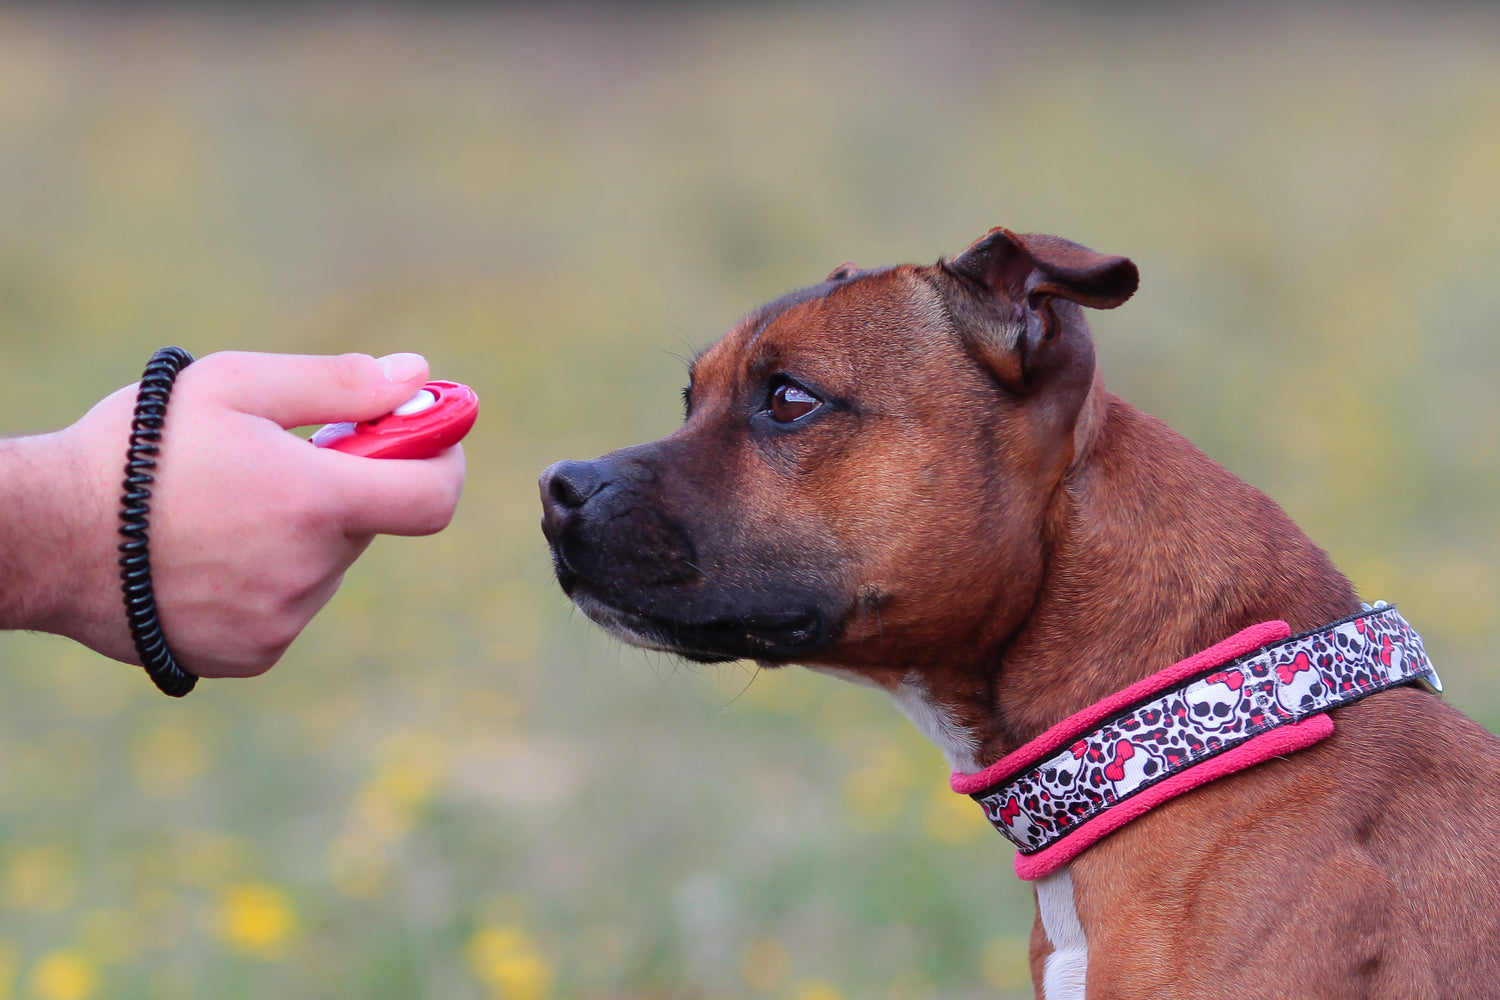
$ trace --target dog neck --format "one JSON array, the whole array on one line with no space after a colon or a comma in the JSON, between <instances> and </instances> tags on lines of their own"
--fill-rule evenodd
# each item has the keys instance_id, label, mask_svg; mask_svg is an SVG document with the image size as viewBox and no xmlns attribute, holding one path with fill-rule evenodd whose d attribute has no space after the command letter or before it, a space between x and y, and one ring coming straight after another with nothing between
<instances>
[{"instance_id":1,"label":"dog neck","mask_svg":"<svg viewBox=\"0 0 1500 1000\"><path fill-rule=\"evenodd\" d=\"M1335 727L1329 712L1389 688L1417 683L1439 692L1442 687L1419 638L1394 607L1381 603L1349 618L1294 637L1282 621L1259 623L1120 691L1065 720L980 773L952 775L953 790L975 797L994 826L1021 850L1015 861L1018 876L1028 879L1049 875L1101 838L1174 796L1259 763L1305 748L1331 735Z\"/></svg>"},{"instance_id":2,"label":"dog neck","mask_svg":"<svg viewBox=\"0 0 1500 1000\"><path fill-rule=\"evenodd\" d=\"M938 677L928 682L933 698L952 709L956 722L974 738L974 768L986 766L1070 715L1159 669L1257 622L1280 619L1299 632L1352 613L1360 607L1350 584L1274 502L1233 476L1168 427L1097 387L1085 410L1075 464L1055 492L1046 527L1046 569L1032 609L1008 640L962 672L978 671L986 680L982 694L973 683L945 686Z\"/></svg>"}]
</instances>

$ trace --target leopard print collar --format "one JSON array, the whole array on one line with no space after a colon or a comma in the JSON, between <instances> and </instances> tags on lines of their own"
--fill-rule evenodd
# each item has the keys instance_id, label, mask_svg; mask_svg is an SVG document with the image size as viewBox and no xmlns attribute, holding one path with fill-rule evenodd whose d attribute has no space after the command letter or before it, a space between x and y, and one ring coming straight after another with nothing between
<instances>
[{"instance_id":1,"label":"leopard print collar","mask_svg":"<svg viewBox=\"0 0 1500 1000\"><path fill-rule=\"evenodd\" d=\"M1417 634L1392 606L1382 602L1350 617L1293 637L1285 622L1261 622L1074 715L980 773L952 775L952 789L975 798L992 824L1020 849L1014 865L1020 878L1034 880L1053 872L1102 837L1164 801L1205 782L1325 739L1335 728L1327 711L1387 688L1420 681L1438 692L1442 687Z\"/></svg>"}]
</instances>

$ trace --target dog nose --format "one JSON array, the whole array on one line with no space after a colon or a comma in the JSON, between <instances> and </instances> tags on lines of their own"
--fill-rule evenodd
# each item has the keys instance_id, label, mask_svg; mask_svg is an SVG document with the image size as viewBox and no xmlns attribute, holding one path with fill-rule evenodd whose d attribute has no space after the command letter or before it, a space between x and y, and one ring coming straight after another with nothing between
<instances>
[{"instance_id":1,"label":"dog nose","mask_svg":"<svg viewBox=\"0 0 1500 1000\"><path fill-rule=\"evenodd\" d=\"M561 513L583 507L591 497L597 493L606 481L598 462L572 461L561 461L547 468L539 479L543 506Z\"/></svg>"}]
</instances>

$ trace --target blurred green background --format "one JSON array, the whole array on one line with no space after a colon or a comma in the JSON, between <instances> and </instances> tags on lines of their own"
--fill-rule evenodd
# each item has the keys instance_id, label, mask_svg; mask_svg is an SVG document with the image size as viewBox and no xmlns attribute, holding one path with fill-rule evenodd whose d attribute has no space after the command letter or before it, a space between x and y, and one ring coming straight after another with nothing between
<instances>
[{"instance_id":1,"label":"blurred green background","mask_svg":"<svg viewBox=\"0 0 1500 1000\"><path fill-rule=\"evenodd\" d=\"M464 503L449 531L431 539L380 539L276 671L254 682L208 682L182 704L161 698L140 674L58 638L0 635L0 998L659 998L663 1000L923 1000L1030 995L1023 963L1031 897L972 804L946 792L943 761L879 694L792 669L699 668L619 647L571 611L550 578L534 483L542 467L667 433L679 419L683 361L755 305L853 258L865 267L955 253L993 224L1062 234L1141 264L1142 292L1094 324L1109 384L1282 502L1370 597L1400 601L1448 680L1451 700L1495 728L1500 722L1500 678L1490 643L1500 632L1500 10L1439 5L1317 8L1256 4L1212 14L1177 5L924 5L501 7L0 8L0 431L58 428L136 374L156 345L310 352L417 350L482 396Z\"/></svg>"}]
</instances>

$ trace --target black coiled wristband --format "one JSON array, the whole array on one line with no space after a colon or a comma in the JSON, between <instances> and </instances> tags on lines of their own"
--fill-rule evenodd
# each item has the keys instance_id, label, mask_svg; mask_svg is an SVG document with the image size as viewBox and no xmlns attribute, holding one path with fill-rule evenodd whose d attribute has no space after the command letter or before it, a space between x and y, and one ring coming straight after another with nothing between
<instances>
[{"instance_id":1,"label":"black coiled wristband","mask_svg":"<svg viewBox=\"0 0 1500 1000\"><path fill-rule=\"evenodd\" d=\"M192 690L199 678L185 671L176 661L169 648L159 620L153 591L148 548L148 519L153 477L169 395L179 372L194 360L191 354L179 347L171 346L156 350L146 367L140 383L125 465L120 532L126 539L119 547L124 603L133 643L147 673L163 694L180 698Z\"/></svg>"}]
</instances>

